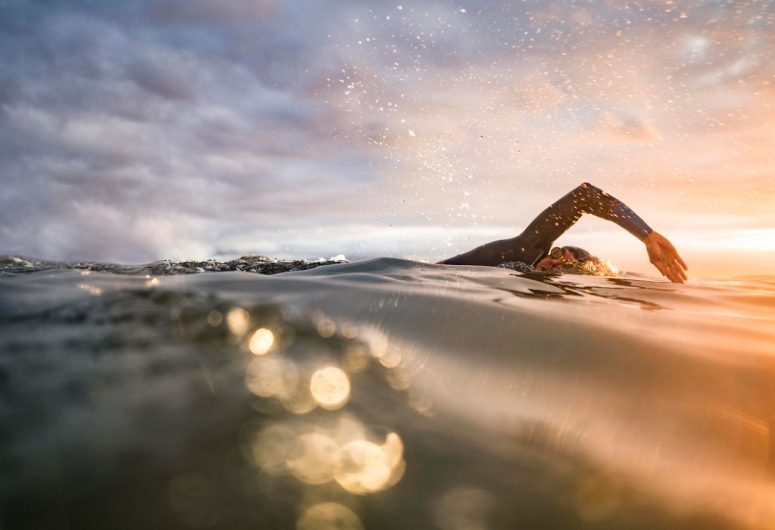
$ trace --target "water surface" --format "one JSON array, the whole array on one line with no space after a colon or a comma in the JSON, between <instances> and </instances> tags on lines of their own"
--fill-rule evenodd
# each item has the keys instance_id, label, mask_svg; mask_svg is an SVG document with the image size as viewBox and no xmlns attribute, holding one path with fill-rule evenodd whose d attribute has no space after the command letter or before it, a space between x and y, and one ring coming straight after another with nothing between
<instances>
[{"instance_id":1,"label":"water surface","mask_svg":"<svg viewBox=\"0 0 775 530\"><path fill-rule=\"evenodd\" d=\"M433 265L394 259L339 264L270 276L238 271L193 273L197 267L133 267L31 263L4 257L0 262L0 440L2 523L3 528L175 528L356 529L775 529L775 277L695 281L676 286L654 278L526 275L503 269Z\"/></svg>"}]
</instances>

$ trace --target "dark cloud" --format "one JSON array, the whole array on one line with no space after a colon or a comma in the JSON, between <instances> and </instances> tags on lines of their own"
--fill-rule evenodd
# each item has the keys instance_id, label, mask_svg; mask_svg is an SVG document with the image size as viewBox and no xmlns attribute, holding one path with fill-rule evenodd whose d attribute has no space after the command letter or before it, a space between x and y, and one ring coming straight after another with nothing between
<instances>
[{"instance_id":1,"label":"dark cloud","mask_svg":"<svg viewBox=\"0 0 775 530\"><path fill-rule=\"evenodd\" d=\"M2 251L57 257L108 259L134 259L165 255L165 244L177 249L195 222L210 224L264 209L283 210L269 190L293 195L301 183L312 189L336 188L334 183L345 176L328 174L326 155L316 158L309 150L309 143L321 144L321 138L307 132L322 113L317 104L298 94L266 85L248 61L239 59L219 31L227 32L230 24L278 14L270 3L250 2L157 3L145 13L159 22L187 27L162 27L142 23L142 5L136 6L135 17L122 18L103 4L61 3L46 11L35 5L15 4L11 19L2 23L3 86L0 113L0 176L11 191L3 193L0 204L3 214ZM158 238L148 227L155 219L170 235ZM272 42L255 46L256 56L268 49L279 58ZM313 159L299 176L292 165L304 159ZM189 25L221 26L208 34ZM234 200L249 195L251 200Z\"/></svg>"},{"instance_id":2,"label":"dark cloud","mask_svg":"<svg viewBox=\"0 0 775 530\"><path fill-rule=\"evenodd\" d=\"M141 87L151 93L165 98L177 100L193 100L194 94L189 79L182 70L178 62L171 60L165 61L152 57L144 60L137 60L127 68L127 74Z\"/></svg>"},{"instance_id":3,"label":"dark cloud","mask_svg":"<svg viewBox=\"0 0 775 530\"><path fill-rule=\"evenodd\" d=\"M163 23L170 23L212 25L220 24L233 25L264 23L269 22L280 13L281 9L276 0L202 0L198 1L182 0L161 0L151 4L149 13L152 18Z\"/></svg>"}]
</instances>

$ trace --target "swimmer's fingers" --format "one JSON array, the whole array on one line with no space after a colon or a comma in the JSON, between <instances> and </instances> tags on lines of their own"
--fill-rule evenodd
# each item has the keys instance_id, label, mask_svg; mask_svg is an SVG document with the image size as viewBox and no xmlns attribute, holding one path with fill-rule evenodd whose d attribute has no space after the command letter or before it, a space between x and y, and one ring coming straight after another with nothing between
<instances>
[{"instance_id":1,"label":"swimmer's fingers","mask_svg":"<svg viewBox=\"0 0 775 530\"><path fill-rule=\"evenodd\" d=\"M669 279L675 283L683 283L687 278L686 274L680 266L677 261L673 261L668 265L668 269L670 272Z\"/></svg>"},{"instance_id":2,"label":"swimmer's fingers","mask_svg":"<svg viewBox=\"0 0 775 530\"><path fill-rule=\"evenodd\" d=\"M649 256L649 260L660 272L664 276L669 277L662 250L659 245L654 242L647 242L647 251Z\"/></svg>"},{"instance_id":3,"label":"swimmer's fingers","mask_svg":"<svg viewBox=\"0 0 775 530\"><path fill-rule=\"evenodd\" d=\"M672 258L681 266L683 270L688 270L688 266L679 254L677 250L673 244L666 238L665 239L663 235L660 243L668 249L668 254ZM685 275L681 270L681 275L685 277Z\"/></svg>"},{"instance_id":4,"label":"swimmer's fingers","mask_svg":"<svg viewBox=\"0 0 775 530\"><path fill-rule=\"evenodd\" d=\"M683 283L687 278L684 271L689 269L685 263L669 240L657 232L652 232L644 241L649 257L651 263L665 276L671 281L677 283Z\"/></svg>"},{"instance_id":5,"label":"swimmer's fingers","mask_svg":"<svg viewBox=\"0 0 775 530\"><path fill-rule=\"evenodd\" d=\"M669 280L675 283L682 283L683 280L681 278L678 274L676 268L673 264L668 262L669 263L663 264L666 274Z\"/></svg>"},{"instance_id":6,"label":"swimmer's fingers","mask_svg":"<svg viewBox=\"0 0 775 530\"><path fill-rule=\"evenodd\" d=\"M680 278L680 283L688 279L685 271L688 270L688 267L675 248L669 241L665 239L669 250L666 253L668 260L668 265L674 275Z\"/></svg>"},{"instance_id":7,"label":"swimmer's fingers","mask_svg":"<svg viewBox=\"0 0 775 530\"><path fill-rule=\"evenodd\" d=\"M686 265L677 253L674 258L673 266L675 270L678 275L682 280L682 282L688 279L686 272L685 272L687 268Z\"/></svg>"},{"instance_id":8,"label":"swimmer's fingers","mask_svg":"<svg viewBox=\"0 0 775 530\"><path fill-rule=\"evenodd\" d=\"M662 264L665 270L667 276L673 283L683 283L687 278L678 261L677 257L677 253L668 251L663 254Z\"/></svg>"},{"instance_id":9,"label":"swimmer's fingers","mask_svg":"<svg viewBox=\"0 0 775 530\"><path fill-rule=\"evenodd\" d=\"M677 283L683 283L686 279L685 275L676 262L668 256L661 253L652 260L652 264L666 277L672 282Z\"/></svg>"},{"instance_id":10,"label":"swimmer's fingers","mask_svg":"<svg viewBox=\"0 0 775 530\"><path fill-rule=\"evenodd\" d=\"M659 263L661 267L658 267L665 275L671 281L675 283L682 283L684 279L683 272L676 258L676 254L669 249L663 248L661 253L659 255Z\"/></svg>"},{"instance_id":11,"label":"swimmer's fingers","mask_svg":"<svg viewBox=\"0 0 775 530\"><path fill-rule=\"evenodd\" d=\"M668 276L666 267L664 265L661 260L653 259L652 258L651 262L659 271L663 276Z\"/></svg>"}]
</instances>

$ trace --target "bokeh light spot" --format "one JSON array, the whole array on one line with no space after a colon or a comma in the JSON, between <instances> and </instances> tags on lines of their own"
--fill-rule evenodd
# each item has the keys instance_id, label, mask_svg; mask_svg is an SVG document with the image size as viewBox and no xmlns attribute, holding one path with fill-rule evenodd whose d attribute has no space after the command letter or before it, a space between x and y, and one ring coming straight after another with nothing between
<instances>
[{"instance_id":1,"label":"bokeh light spot","mask_svg":"<svg viewBox=\"0 0 775 530\"><path fill-rule=\"evenodd\" d=\"M325 434L313 432L298 437L297 449L300 453L297 458L287 461L287 467L297 479L308 484L323 484L333 479L336 462L338 448L335 441Z\"/></svg>"},{"instance_id":2,"label":"bokeh light spot","mask_svg":"<svg viewBox=\"0 0 775 530\"><path fill-rule=\"evenodd\" d=\"M310 412L316 408L317 403L310 393L309 386L310 385L301 383L296 385L295 390L287 395L281 397L282 403L286 410L294 414L302 415Z\"/></svg>"},{"instance_id":3,"label":"bokeh light spot","mask_svg":"<svg viewBox=\"0 0 775 530\"><path fill-rule=\"evenodd\" d=\"M273 347L275 340L274 334L268 328L258 328L252 335L249 342L249 350L256 355L263 355L269 352Z\"/></svg>"},{"instance_id":4,"label":"bokeh light spot","mask_svg":"<svg viewBox=\"0 0 775 530\"><path fill-rule=\"evenodd\" d=\"M313 397L318 404L323 408L331 410L338 409L345 405L349 398L350 394L350 382L346 373L337 367L329 366L315 372L312 376L310 382L310 390Z\"/></svg>"},{"instance_id":5,"label":"bokeh light spot","mask_svg":"<svg viewBox=\"0 0 775 530\"><path fill-rule=\"evenodd\" d=\"M364 527L359 517L349 508L341 504L332 502L323 502L312 506L303 512L296 525L296 530L363 530Z\"/></svg>"},{"instance_id":6,"label":"bokeh light spot","mask_svg":"<svg viewBox=\"0 0 775 530\"><path fill-rule=\"evenodd\" d=\"M294 431L286 427L278 425L272 425L262 430L253 440L251 446L251 455L255 464L268 473L274 475L279 475L287 472L287 467L286 462L296 440L296 435Z\"/></svg>"},{"instance_id":7,"label":"bokeh light spot","mask_svg":"<svg viewBox=\"0 0 775 530\"><path fill-rule=\"evenodd\" d=\"M82 283L78 285L78 289L79 288L94 296L99 296L103 293L102 289L92 285Z\"/></svg>"},{"instance_id":8,"label":"bokeh light spot","mask_svg":"<svg viewBox=\"0 0 775 530\"><path fill-rule=\"evenodd\" d=\"M288 399L296 393L299 380L298 370L292 362L282 357L257 357L247 366L246 384L251 393L260 397L276 397L282 399Z\"/></svg>"},{"instance_id":9,"label":"bokeh light spot","mask_svg":"<svg viewBox=\"0 0 775 530\"><path fill-rule=\"evenodd\" d=\"M247 310L239 307L234 307L227 314L226 320L227 322L227 326L231 333L238 337L243 337L247 331L250 323L250 316Z\"/></svg>"},{"instance_id":10,"label":"bokeh light spot","mask_svg":"<svg viewBox=\"0 0 775 530\"><path fill-rule=\"evenodd\" d=\"M207 323L212 327L216 327L220 325L223 321L223 316L221 312L216 310L211 310L207 316Z\"/></svg>"},{"instance_id":11,"label":"bokeh light spot","mask_svg":"<svg viewBox=\"0 0 775 530\"><path fill-rule=\"evenodd\" d=\"M321 337L327 338L331 337L335 334L336 330L336 325L333 320L326 318L322 318L316 323L316 328Z\"/></svg>"},{"instance_id":12,"label":"bokeh light spot","mask_svg":"<svg viewBox=\"0 0 775 530\"><path fill-rule=\"evenodd\" d=\"M343 446L339 452L337 469L334 477L339 485L348 492L361 495L372 493L385 489L396 483L403 473L405 466L403 459L403 445L399 436L390 432L384 445L380 446L366 440L355 440Z\"/></svg>"},{"instance_id":13,"label":"bokeh light spot","mask_svg":"<svg viewBox=\"0 0 775 530\"><path fill-rule=\"evenodd\" d=\"M352 373L361 373L368 367L370 358L368 350L365 346L358 344L348 346L343 357L343 362L348 371Z\"/></svg>"}]
</instances>

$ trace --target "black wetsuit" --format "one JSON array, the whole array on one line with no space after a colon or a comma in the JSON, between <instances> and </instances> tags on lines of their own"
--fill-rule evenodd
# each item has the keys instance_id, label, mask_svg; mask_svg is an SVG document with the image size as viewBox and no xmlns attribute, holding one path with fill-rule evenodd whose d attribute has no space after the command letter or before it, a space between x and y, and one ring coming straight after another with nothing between
<instances>
[{"instance_id":1,"label":"black wetsuit","mask_svg":"<svg viewBox=\"0 0 775 530\"><path fill-rule=\"evenodd\" d=\"M521 234L513 238L491 242L464 253L440 262L444 264L497 266L502 263L518 261L533 265L547 255L553 243L585 213L589 213L615 223L628 231L641 241L653 231L638 215L622 202L589 183L583 183L555 202L538 215Z\"/></svg>"}]
</instances>

